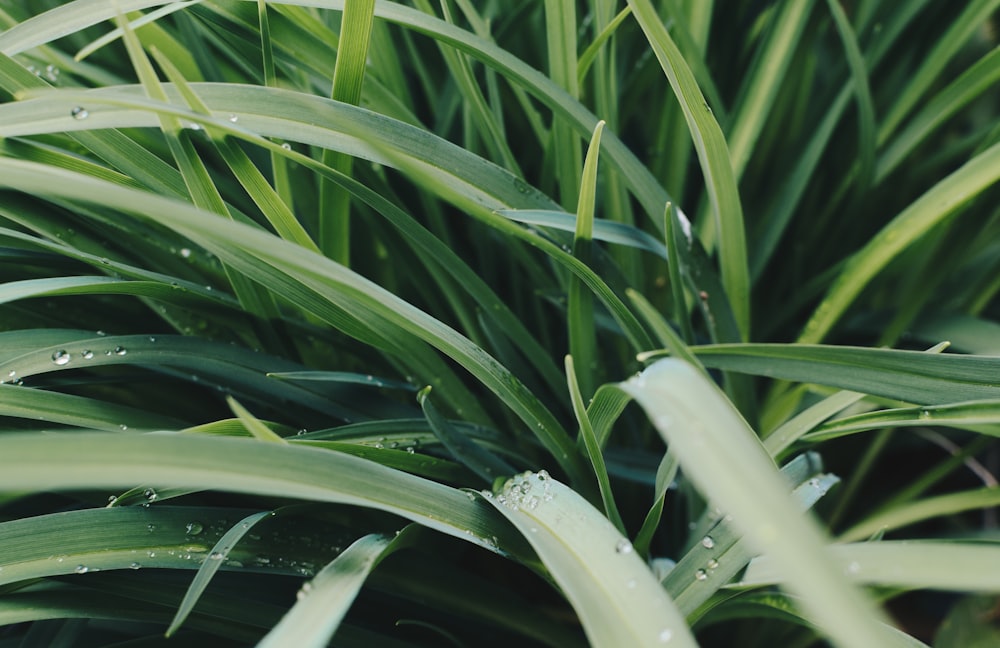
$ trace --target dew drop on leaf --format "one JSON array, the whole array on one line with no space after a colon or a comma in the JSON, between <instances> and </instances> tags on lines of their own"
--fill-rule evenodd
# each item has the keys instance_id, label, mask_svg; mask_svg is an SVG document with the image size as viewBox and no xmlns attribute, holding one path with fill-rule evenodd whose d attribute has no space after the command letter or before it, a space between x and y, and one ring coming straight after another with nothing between
<instances>
[{"instance_id":1,"label":"dew drop on leaf","mask_svg":"<svg viewBox=\"0 0 1000 648\"><path fill-rule=\"evenodd\" d=\"M86 119L89 115L89 111L81 106L76 106L71 109L70 113L73 118L77 120L82 120Z\"/></svg>"},{"instance_id":2,"label":"dew drop on leaf","mask_svg":"<svg viewBox=\"0 0 1000 648\"><path fill-rule=\"evenodd\" d=\"M51 359L54 364L61 366L67 365L71 360L71 355L65 350L57 350L51 354Z\"/></svg>"},{"instance_id":3,"label":"dew drop on leaf","mask_svg":"<svg viewBox=\"0 0 1000 648\"><path fill-rule=\"evenodd\" d=\"M715 543L714 539L710 536L706 536L702 538L701 542L701 546L707 549L712 549L715 547Z\"/></svg>"},{"instance_id":4,"label":"dew drop on leaf","mask_svg":"<svg viewBox=\"0 0 1000 648\"><path fill-rule=\"evenodd\" d=\"M617 543L615 549L616 553L624 555L625 554L629 554L633 552L633 547L630 541L622 537Z\"/></svg>"}]
</instances>

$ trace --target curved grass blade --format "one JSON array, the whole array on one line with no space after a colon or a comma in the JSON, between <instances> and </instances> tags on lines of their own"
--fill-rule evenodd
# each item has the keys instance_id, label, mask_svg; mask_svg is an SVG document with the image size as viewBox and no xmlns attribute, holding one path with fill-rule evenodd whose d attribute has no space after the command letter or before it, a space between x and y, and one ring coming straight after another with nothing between
<instances>
[{"instance_id":1,"label":"curved grass blade","mask_svg":"<svg viewBox=\"0 0 1000 648\"><path fill-rule=\"evenodd\" d=\"M91 433L54 436L7 434L0 438L0 490L15 491L107 488L138 483L166 483L182 489L215 490L355 505L387 511L486 548L528 555L522 539L490 509L455 489L341 453L289 444L267 444L251 439L208 437L188 435L111 435Z\"/></svg>"},{"instance_id":2,"label":"curved grass blade","mask_svg":"<svg viewBox=\"0 0 1000 648\"><path fill-rule=\"evenodd\" d=\"M327 646L370 573L385 557L408 544L411 528L406 528L394 538L377 534L361 537L347 548L310 581L304 584L297 595L298 601L272 630L257 644L259 648L281 648L287 646L310 648L322 648Z\"/></svg>"},{"instance_id":3,"label":"curved grass blade","mask_svg":"<svg viewBox=\"0 0 1000 648\"><path fill-rule=\"evenodd\" d=\"M690 365L678 359L664 359L649 367L639 376L620 384L642 406L664 439L677 454L686 473L708 500L734 516L733 524L744 533L752 549L774 557L788 588L802 598L803 610L837 646L881 645L885 634L879 624L885 620L867 597L852 587L830 565L822 548L827 542L812 519L803 518L789 499L786 486L756 436L732 405L712 382Z\"/></svg>"},{"instance_id":4,"label":"curved grass blade","mask_svg":"<svg viewBox=\"0 0 1000 648\"><path fill-rule=\"evenodd\" d=\"M472 439L465 436L451 425L436 409L429 397L431 387L426 387L419 392L417 397L428 423L436 436L455 459L473 471L489 485L493 484L496 479L513 473L514 469L504 460L479 445Z\"/></svg>"},{"instance_id":5,"label":"curved grass blade","mask_svg":"<svg viewBox=\"0 0 1000 648\"><path fill-rule=\"evenodd\" d=\"M50 423L79 428L109 432L140 431L173 429L184 424L169 416L157 414L131 407L86 397L4 383L19 380L15 369L3 372L4 379L0 380L0 415Z\"/></svg>"},{"instance_id":6,"label":"curved grass blade","mask_svg":"<svg viewBox=\"0 0 1000 648\"><path fill-rule=\"evenodd\" d=\"M886 428L926 426L940 426L974 430L980 433L992 436L1000 436L1000 401L974 401L935 406L906 408L896 408L860 414L827 422L805 435L802 440L816 442L836 438L858 432Z\"/></svg>"},{"instance_id":7,"label":"curved grass blade","mask_svg":"<svg viewBox=\"0 0 1000 648\"><path fill-rule=\"evenodd\" d=\"M701 92L694 77L649 0L628 0L629 5L661 65L684 112L701 166L712 211L719 237L719 251L722 281L742 340L748 339L750 327L750 292L748 262L741 203L729 150L721 130Z\"/></svg>"},{"instance_id":8,"label":"curved grass blade","mask_svg":"<svg viewBox=\"0 0 1000 648\"><path fill-rule=\"evenodd\" d=\"M666 247L654 237L632 225L615 221L594 218L592 237L597 240L623 245L650 252L665 260L668 256ZM568 232L574 232L576 228L576 220L573 214L559 211L519 209L520 210L497 210L497 214L514 221L530 225L546 227Z\"/></svg>"},{"instance_id":9,"label":"curved grass blade","mask_svg":"<svg viewBox=\"0 0 1000 648\"><path fill-rule=\"evenodd\" d=\"M888 587L950 590L968 592L1000 592L1000 572L993 569L984 569L984 565L995 565L1000 561L1000 547L987 545L926 541L879 541L829 546L831 557L849 577L857 582ZM780 582L781 578L774 568L774 560L762 557L752 561L742 580L742 585L759 585Z\"/></svg>"},{"instance_id":10,"label":"curved grass blade","mask_svg":"<svg viewBox=\"0 0 1000 648\"><path fill-rule=\"evenodd\" d=\"M921 521L938 517L955 515L960 512L1000 506L1000 486L990 486L985 488L946 494L907 503L901 503L888 510L879 511L842 533L837 539L844 542L855 541L870 537L875 534L904 527Z\"/></svg>"},{"instance_id":11,"label":"curved grass blade","mask_svg":"<svg viewBox=\"0 0 1000 648\"><path fill-rule=\"evenodd\" d=\"M268 372L268 377L286 381L346 383L382 388L415 391L413 385L405 382L374 376L370 374L363 374L350 372L328 371L318 371L311 371Z\"/></svg>"},{"instance_id":12,"label":"curved grass blade","mask_svg":"<svg viewBox=\"0 0 1000 648\"><path fill-rule=\"evenodd\" d=\"M973 158L937 184L899 214L860 250L851 257L799 336L799 342L805 344L821 342L868 283L887 265L913 243L978 195L1000 180L1000 144L995 144Z\"/></svg>"},{"instance_id":13,"label":"curved grass blade","mask_svg":"<svg viewBox=\"0 0 1000 648\"><path fill-rule=\"evenodd\" d=\"M202 563L190 585L173 619L165 632L165 636L169 637L179 630L197 603L201 595L208 586L211 580L227 558L232 548L261 520L274 515L273 511L262 511L248 516L228 530L213 547L206 560Z\"/></svg>"},{"instance_id":14,"label":"curved grass blade","mask_svg":"<svg viewBox=\"0 0 1000 648\"><path fill-rule=\"evenodd\" d=\"M598 648L617 648L621 646L654 647L666 644L693 648L697 645L683 618L632 546L602 514L571 489L541 472L521 474L510 479L496 495L485 491L483 496L525 536L576 611L591 644Z\"/></svg>"}]
</instances>

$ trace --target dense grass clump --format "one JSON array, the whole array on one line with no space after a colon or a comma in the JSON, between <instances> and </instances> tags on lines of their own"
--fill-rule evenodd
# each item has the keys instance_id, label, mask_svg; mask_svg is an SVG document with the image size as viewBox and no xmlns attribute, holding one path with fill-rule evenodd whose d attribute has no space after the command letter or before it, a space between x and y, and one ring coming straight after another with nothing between
<instances>
[{"instance_id":1,"label":"dense grass clump","mask_svg":"<svg viewBox=\"0 0 1000 648\"><path fill-rule=\"evenodd\" d=\"M120 646L734 646L975 646L998 645L1000 413L1000 58L997 2L602 0L284 1L0 1L0 646Z\"/></svg>"}]
</instances>

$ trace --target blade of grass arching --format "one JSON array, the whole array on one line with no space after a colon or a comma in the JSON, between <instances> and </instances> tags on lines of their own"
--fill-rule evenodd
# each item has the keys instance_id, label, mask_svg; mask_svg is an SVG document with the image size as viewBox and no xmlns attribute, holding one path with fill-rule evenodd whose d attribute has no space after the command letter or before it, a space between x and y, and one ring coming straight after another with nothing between
<instances>
[{"instance_id":1,"label":"blade of grass arching","mask_svg":"<svg viewBox=\"0 0 1000 648\"><path fill-rule=\"evenodd\" d=\"M691 348L706 367L807 383L820 384L917 404L934 405L976 400L997 399L1000 395L995 379L1000 366L1000 358L859 347L814 345L751 344L747 345L718 345ZM644 354L643 359L648 359L656 354Z\"/></svg>"},{"instance_id":2,"label":"blade of grass arching","mask_svg":"<svg viewBox=\"0 0 1000 648\"><path fill-rule=\"evenodd\" d=\"M852 416L827 422L806 435L802 439L813 442L835 438L858 432L873 430L885 427L917 427L929 425L970 429L992 436L1000 436L1000 401L977 401L925 407L887 409Z\"/></svg>"},{"instance_id":3,"label":"blade of grass arching","mask_svg":"<svg viewBox=\"0 0 1000 648\"><path fill-rule=\"evenodd\" d=\"M584 395L588 398L592 396L601 378L596 374L598 367L596 329L594 314L593 295L578 276L572 275L567 290L567 318L570 355L580 364L581 372L574 377ZM599 148L604 124L602 120L596 127L589 146L583 168L583 176L580 182L573 246L573 254L582 264L591 265L591 248L593 241L593 222L595 213Z\"/></svg>"},{"instance_id":4,"label":"blade of grass arching","mask_svg":"<svg viewBox=\"0 0 1000 648\"><path fill-rule=\"evenodd\" d=\"M1000 79L1000 48L994 48L966 70L956 79L942 90L921 108L886 146L879 156L876 173L876 182L884 179L921 143L950 117L987 91L995 87Z\"/></svg>"},{"instance_id":5,"label":"blade of grass arching","mask_svg":"<svg viewBox=\"0 0 1000 648\"><path fill-rule=\"evenodd\" d=\"M702 34L695 35L689 28L687 15L688 11L681 7L678 0L664 0L664 4L667 10L666 16L670 17L669 32L674 34L674 38L680 51L690 66L695 79L705 95L720 124L725 125L729 120L728 112L724 104L704 58L704 48L698 44ZM692 26L700 28L700 20ZM711 0L707 4L712 5ZM712 9L708 9L709 15Z\"/></svg>"},{"instance_id":6,"label":"blade of grass arching","mask_svg":"<svg viewBox=\"0 0 1000 648\"><path fill-rule=\"evenodd\" d=\"M338 44L331 98L335 100L354 105L360 104L363 83L366 69L373 21L375 0L345 0L343 9L340 36ZM338 185L320 182L320 247L327 256L345 265L350 265L350 194ZM325 150L322 163L350 176L354 160L345 154Z\"/></svg>"},{"instance_id":7,"label":"blade of grass arching","mask_svg":"<svg viewBox=\"0 0 1000 648\"><path fill-rule=\"evenodd\" d=\"M665 644L692 647L697 645L683 618L632 546L603 515L573 490L541 472L523 474L510 479L497 494L484 492L484 497L524 535L575 610L591 644L598 648L616 648L620 646L651 647Z\"/></svg>"},{"instance_id":8,"label":"blade of grass arching","mask_svg":"<svg viewBox=\"0 0 1000 648\"><path fill-rule=\"evenodd\" d=\"M587 408L587 416L593 428L599 447L604 448L610 436L612 427L626 407L631 399L615 386L610 384L606 384L599 387Z\"/></svg>"},{"instance_id":9,"label":"blade of grass arching","mask_svg":"<svg viewBox=\"0 0 1000 648\"><path fill-rule=\"evenodd\" d=\"M381 560L405 543L408 535L406 528L394 538L377 534L364 536L353 543L299 590L297 602L282 619L256 646L262 648L282 648L288 646L308 648L322 648L327 646L370 573Z\"/></svg>"},{"instance_id":10,"label":"blade of grass arching","mask_svg":"<svg viewBox=\"0 0 1000 648\"><path fill-rule=\"evenodd\" d=\"M116 435L81 433L70 436L50 437L37 435L5 434L0 441L0 488L9 491L107 488L138 483L168 483L178 487L357 505L394 513L428 527L490 549L510 552L525 557L529 555L522 539L489 507L471 500L460 490L384 467L376 463L340 453L290 444L266 444L255 440L184 435Z\"/></svg>"},{"instance_id":11,"label":"blade of grass arching","mask_svg":"<svg viewBox=\"0 0 1000 648\"><path fill-rule=\"evenodd\" d=\"M496 479L513 474L516 470L504 460L483 447L454 427L440 414L429 398L431 388L427 387L418 392L417 399L434 434L456 460L470 469L485 481L487 485L492 485Z\"/></svg>"},{"instance_id":12,"label":"blade of grass arching","mask_svg":"<svg viewBox=\"0 0 1000 648\"><path fill-rule=\"evenodd\" d=\"M258 20L261 43L262 63L262 68L265 86L271 88L277 87L277 80L275 72L274 57L270 32L267 4L267 0L258 0ZM294 210L294 194L289 175L287 158L272 151L270 157L275 191L289 210Z\"/></svg>"},{"instance_id":13,"label":"blade of grass arching","mask_svg":"<svg viewBox=\"0 0 1000 648\"><path fill-rule=\"evenodd\" d=\"M899 529L926 520L938 517L951 516L961 512L1000 506L1000 486L990 486L984 488L941 495L898 505L891 509L875 513L843 532L837 539L841 542L850 542L865 539L877 533Z\"/></svg>"},{"instance_id":14,"label":"blade of grass arching","mask_svg":"<svg viewBox=\"0 0 1000 648\"><path fill-rule=\"evenodd\" d=\"M230 408L249 433L255 438L260 441L279 443L286 443L285 439L278 435L231 396L227 396L226 401Z\"/></svg>"},{"instance_id":15,"label":"blade of grass arching","mask_svg":"<svg viewBox=\"0 0 1000 648\"><path fill-rule=\"evenodd\" d=\"M575 101L579 96L576 70L577 54L577 36L576 3L572 0L544 0L544 11L549 75L554 83L563 88ZM580 139L571 124L557 118L552 125L552 149L555 161L555 175L559 189L560 202L567 211L576 211L575 203L580 193L579 171L583 157Z\"/></svg>"},{"instance_id":16,"label":"blade of grass arching","mask_svg":"<svg viewBox=\"0 0 1000 648\"><path fill-rule=\"evenodd\" d=\"M965 10L948 25L944 25L938 32L940 36L929 52L920 58L922 62L917 70L909 76L907 85L895 98L881 124L877 141L879 145L884 144L922 99L927 90L935 84L951 60L966 44L968 40L989 18L1000 6L1000 0L973 0L965 5Z\"/></svg>"},{"instance_id":17,"label":"blade of grass arching","mask_svg":"<svg viewBox=\"0 0 1000 648\"><path fill-rule=\"evenodd\" d=\"M618 28L631 13L631 8L626 6L614 16L580 55L577 64L577 86L582 86L591 66L595 61L599 53L604 47L615 33Z\"/></svg>"},{"instance_id":18,"label":"blade of grass arching","mask_svg":"<svg viewBox=\"0 0 1000 648\"><path fill-rule=\"evenodd\" d=\"M700 163L719 238L719 251L722 281L742 340L747 340L750 328L749 276L742 210L729 150L722 132L700 90L694 77L649 0L629 0L629 5L661 65L684 112Z\"/></svg>"},{"instance_id":19,"label":"blade of grass arching","mask_svg":"<svg viewBox=\"0 0 1000 648\"><path fill-rule=\"evenodd\" d=\"M707 499L733 516L733 524L743 532L754 550L772 556L790 590L801 597L803 610L834 644L840 646L881 645L885 632L878 625L885 620L865 594L850 586L842 575L832 568L823 549L827 543L817 525L810 519L801 517L789 498L786 486L756 436L717 387L690 365L677 358L658 361L637 377L620 384L646 411L656 428L677 454L686 473Z\"/></svg>"},{"instance_id":20,"label":"blade of grass arching","mask_svg":"<svg viewBox=\"0 0 1000 648\"><path fill-rule=\"evenodd\" d=\"M324 371L309 370L311 371L281 372L268 372L268 377L281 380L300 381L314 381L358 384L376 387L415 391L414 387L408 383L379 377L368 374L363 374L348 372Z\"/></svg>"},{"instance_id":21,"label":"blade of grass arching","mask_svg":"<svg viewBox=\"0 0 1000 648\"><path fill-rule=\"evenodd\" d=\"M161 335L95 336L92 332L63 332L63 339L47 346L39 346L17 356L4 358L0 366L0 376L8 376L12 370L19 379L56 371L114 365L148 366L178 370L186 377L194 376L201 383L217 382L236 393L248 395L262 402L281 400L331 416L348 420L357 420L371 417L355 409L357 393L349 389L335 390L320 393L291 382L274 381L266 376L270 370L300 370L301 366L278 357L258 353L221 342L215 342L192 336ZM7 339L14 337L8 332Z\"/></svg>"},{"instance_id":22,"label":"blade of grass arching","mask_svg":"<svg viewBox=\"0 0 1000 648\"><path fill-rule=\"evenodd\" d=\"M216 148L240 183L268 221L282 238L295 242L313 251L319 251L318 247L277 192L272 188L258 168L238 145L227 139L217 141ZM187 104L194 110L209 116L210 110L190 87L170 60L153 50L152 54L170 81L178 88ZM232 123L239 119L235 113L228 118Z\"/></svg>"},{"instance_id":23,"label":"blade of grass arching","mask_svg":"<svg viewBox=\"0 0 1000 648\"><path fill-rule=\"evenodd\" d=\"M695 366L703 369L700 362L670 325L648 300L641 293L628 288L627 295L635 309L645 320L650 329L657 338L658 342L665 346L673 356L683 359Z\"/></svg>"},{"instance_id":24,"label":"blade of grass arching","mask_svg":"<svg viewBox=\"0 0 1000 648\"><path fill-rule=\"evenodd\" d=\"M812 10L813 0L804 0L780 5L766 36L754 58L750 70L743 78L743 84L738 97L734 103L732 123L727 140L735 178L741 177L768 116L785 79L785 75Z\"/></svg>"},{"instance_id":25,"label":"blade of grass arching","mask_svg":"<svg viewBox=\"0 0 1000 648\"><path fill-rule=\"evenodd\" d=\"M248 516L228 530L214 545L206 560L202 563L184 596L173 619L164 634L168 638L180 629L214 576L227 558L231 550L258 522L273 515L273 511L262 511Z\"/></svg>"},{"instance_id":26,"label":"blade of grass arching","mask_svg":"<svg viewBox=\"0 0 1000 648\"><path fill-rule=\"evenodd\" d=\"M969 201L1000 180L1000 144L995 144L987 150L977 155L933 187L900 213L860 250L852 256L802 331L798 341L807 344L821 341L865 287L881 270L919 238L957 211Z\"/></svg>"},{"instance_id":27,"label":"blade of grass arching","mask_svg":"<svg viewBox=\"0 0 1000 648\"><path fill-rule=\"evenodd\" d=\"M844 47L851 74L858 111L858 181L856 190L859 196L874 180L876 137L876 126L874 106L865 62L859 47L856 35L844 10L841 6L839 0L827 0L827 4Z\"/></svg>"},{"instance_id":28,"label":"blade of grass arching","mask_svg":"<svg viewBox=\"0 0 1000 648\"><path fill-rule=\"evenodd\" d=\"M818 426L824 421L864 398L864 394L847 391L840 391L807 408L767 434L763 435L764 447L772 457L778 457L793 444Z\"/></svg>"},{"instance_id":29,"label":"blade of grass arching","mask_svg":"<svg viewBox=\"0 0 1000 648\"><path fill-rule=\"evenodd\" d=\"M580 428L580 435L589 456L593 472L597 479L606 516L612 522L619 533L625 534L626 530L615 501L603 456L602 450L587 412L577 380L573 359L571 355L566 355L565 360L565 365L568 387L574 412Z\"/></svg>"},{"instance_id":30,"label":"blade of grass arching","mask_svg":"<svg viewBox=\"0 0 1000 648\"><path fill-rule=\"evenodd\" d=\"M681 612L690 617L710 598L742 571L755 555L749 542L745 540L737 528L723 520L714 526L709 533L701 537L687 552L663 580L664 587L671 595ZM808 510L840 480L835 475L820 474L804 480L793 489L792 497L802 510Z\"/></svg>"},{"instance_id":31,"label":"blade of grass arching","mask_svg":"<svg viewBox=\"0 0 1000 648\"><path fill-rule=\"evenodd\" d=\"M987 565L996 564L1000 557L1000 548L982 544L971 544L928 541L880 541L829 546L831 556L850 578L860 583L908 589L931 589L967 592L971 591L996 592L1000 587L1000 574L994 569L983 569ZM760 558L753 561L742 580L744 585L758 585L779 582L781 578L774 568L772 559Z\"/></svg>"},{"instance_id":32,"label":"blade of grass arching","mask_svg":"<svg viewBox=\"0 0 1000 648\"><path fill-rule=\"evenodd\" d=\"M145 218L151 218L196 240L237 270L250 273L256 281L265 284L287 277L297 286L351 316L366 331L384 336L395 343L413 346L414 339L420 339L457 361L499 397L529 428L575 481L584 475L575 445L548 409L498 362L455 330L350 270L257 229L226 219L205 217L206 213L179 202L109 185L94 186L96 181L58 170L50 170L44 177L34 176L36 169L27 163L0 158L0 184L29 190L37 194L69 198L86 202L99 195L105 208L119 208Z\"/></svg>"},{"instance_id":33,"label":"blade of grass arching","mask_svg":"<svg viewBox=\"0 0 1000 648\"><path fill-rule=\"evenodd\" d=\"M73 427L113 432L171 429L181 424L178 420L131 407L91 398L21 386L15 383L21 379L14 369L2 373L3 380L0 384L0 415Z\"/></svg>"},{"instance_id":34,"label":"blade of grass arching","mask_svg":"<svg viewBox=\"0 0 1000 648\"><path fill-rule=\"evenodd\" d=\"M210 547L221 537L224 528L218 523L228 517L248 515L250 511L231 507L175 506L156 504L148 507L136 506L86 509L14 519L0 524L0 537L5 551L0 561L0 586L36 578L75 573L79 564L89 572L117 569L169 568L192 569L208 556ZM267 540L250 542L232 555L242 561L254 556L252 552L271 551Z\"/></svg>"}]
</instances>

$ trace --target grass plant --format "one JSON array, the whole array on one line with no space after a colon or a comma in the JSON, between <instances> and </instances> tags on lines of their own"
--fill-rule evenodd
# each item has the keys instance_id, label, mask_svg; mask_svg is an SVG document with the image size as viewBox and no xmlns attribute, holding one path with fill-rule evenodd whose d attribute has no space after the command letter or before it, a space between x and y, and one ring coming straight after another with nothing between
<instances>
[{"instance_id":1,"label":"grass plant","mask_svg":"<svg viewBox=\"0 0 1000 648\"><path fill-rule=\"evenodd\" d=\"M0 0L0 646L648 646L986 646L999 644L1000 486L1000 210L1000 2L573 0L256 0Z\"/></svg>"}]
</instances>

